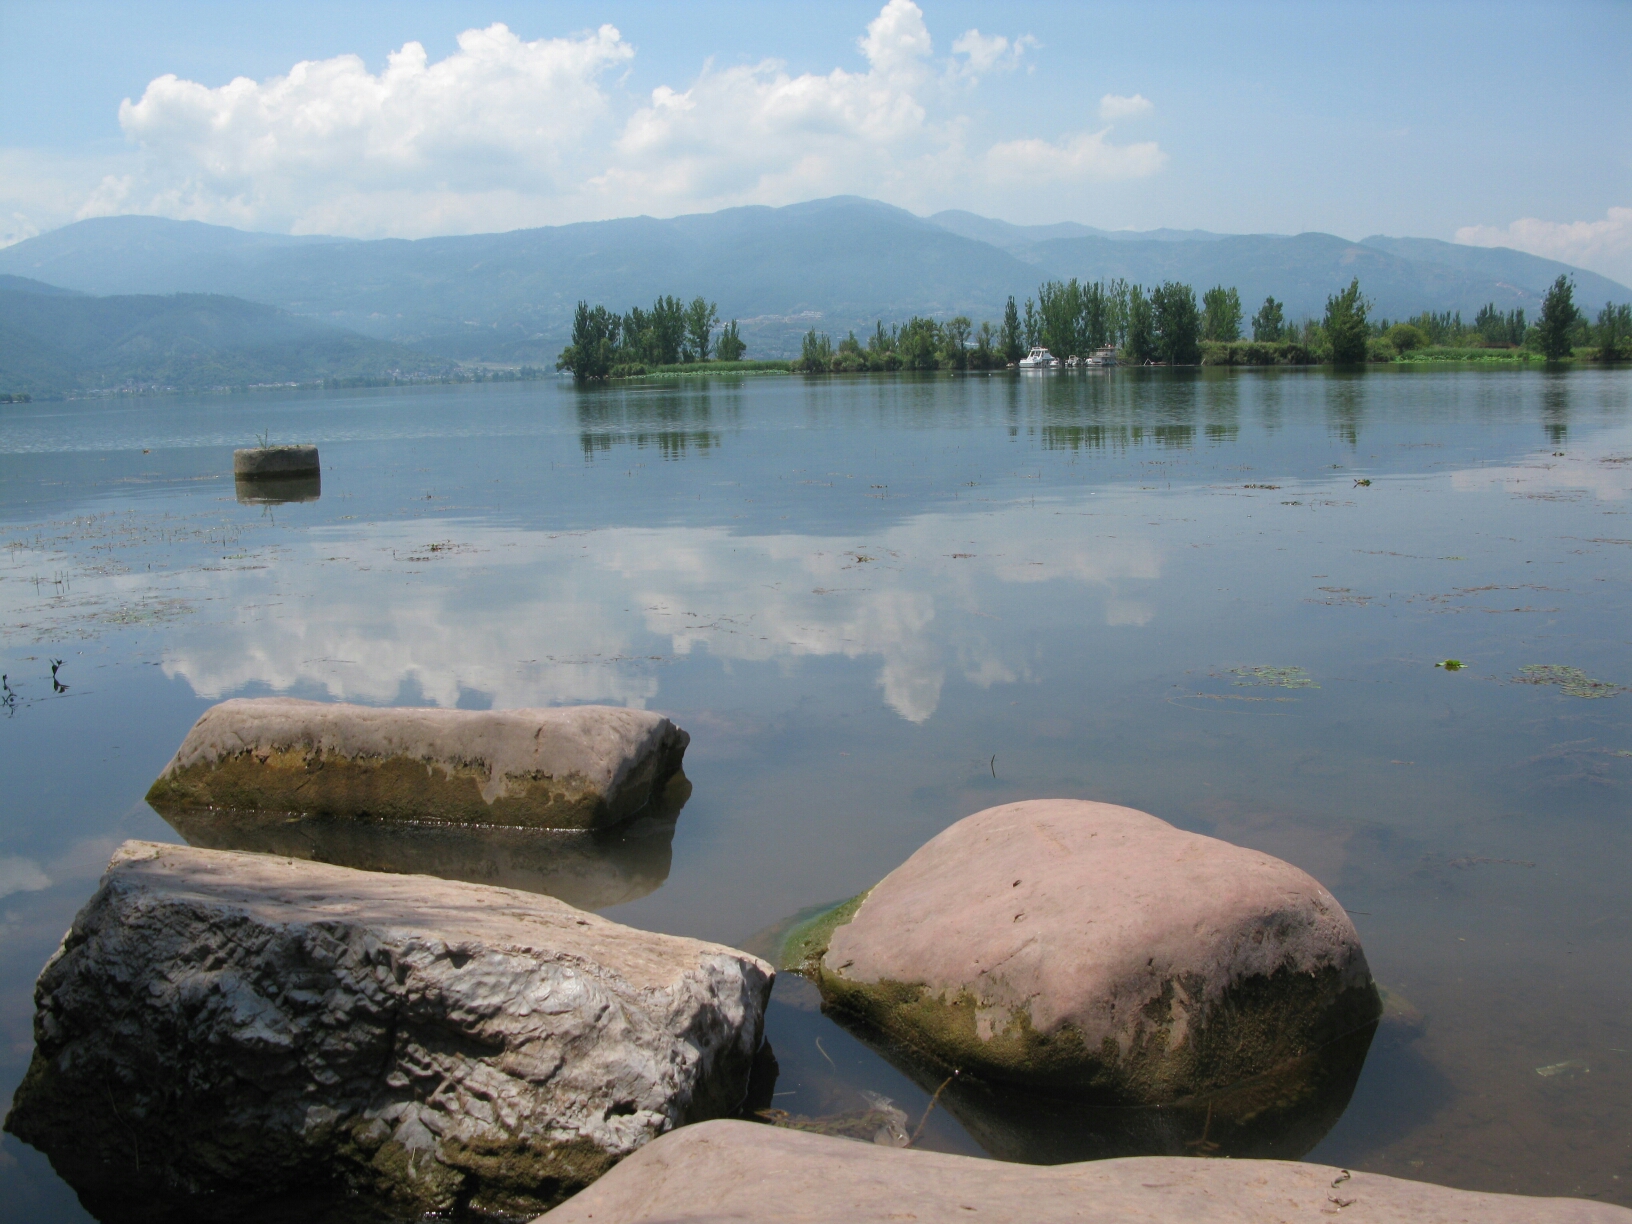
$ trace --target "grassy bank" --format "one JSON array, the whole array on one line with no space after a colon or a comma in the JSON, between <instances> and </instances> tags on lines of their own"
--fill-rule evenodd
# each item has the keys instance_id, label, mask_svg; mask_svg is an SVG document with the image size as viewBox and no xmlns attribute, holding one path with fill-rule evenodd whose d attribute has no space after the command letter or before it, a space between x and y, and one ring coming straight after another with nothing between
<instances>
[{"instance_id":1,"label":"grassy bank","mask_svg":"<svg viewBox=\"0 0 1632 1224\"><path fill-rule=\"evenodd\" d=\"M788 360L741 360L728 362L722 361L697 362L651 366L640 365L613 367L611 378L691 377L700 376L778 373L790 373L792 362Z\"/></svg>"},{"instance_id":2,"label":"grassy bank","mask_svg":"<svg viewBox=\"0 0 1632 1224\"><path fill-rule=\"evenodd\" d=\"M1394 360L1401 363L1468 362L1518 364L1543 361L1539 353L1521 349L1470 348L1430 346L1411 350L1397 356Z\"/></svg>"}]
</instances>

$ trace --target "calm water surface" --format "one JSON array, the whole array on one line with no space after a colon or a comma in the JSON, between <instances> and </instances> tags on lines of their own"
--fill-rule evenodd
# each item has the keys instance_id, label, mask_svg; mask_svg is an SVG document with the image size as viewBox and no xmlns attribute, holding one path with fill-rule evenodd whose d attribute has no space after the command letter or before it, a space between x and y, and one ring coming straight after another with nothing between
<instances>
[{"instance_id":1,"label":"calm water surface","mask_svg":"<svg viewBox=\"0 0 1632 1224\"><path fill-rule=\"evenodd\" d=\"M1632 693L1579 683L1632 684L1632 375L1613 372L1401 372L1202 375L1130 370L1081 376L826 380L740 378L579 392L557 384L0 407L0 665L9 688L0 728L5 800L0 822L0 1089L10 1096L32 1052L32 981L122 838L181 839L141 798L199 713L239 694L472 708L601 701L660 709L690 731L693 796L673 829L579 865L567 893L627 924L741 944L795 911L860 892L952 821L996 803L1055 795L1109 800L1291 860L1327 884L1353 914L1375 974L1395 999L1347 1108L1310 1159L1472 1188L1632 1200ZM781 1067L775 1106L810 1117L864 1108L863 1090L889 1097L917 1124L930 1095L816 1010L808 986L784 977L767 1024ZM237 502L229 453L263 433L322 446L321 499L273 507ZM6 1136L0 1154L7 1209L40 1222L88 1219L40 1154ZM980 1153L978 1138L945 1109L930 1112L924 1146Z\"/></svg>"}]
</instances>

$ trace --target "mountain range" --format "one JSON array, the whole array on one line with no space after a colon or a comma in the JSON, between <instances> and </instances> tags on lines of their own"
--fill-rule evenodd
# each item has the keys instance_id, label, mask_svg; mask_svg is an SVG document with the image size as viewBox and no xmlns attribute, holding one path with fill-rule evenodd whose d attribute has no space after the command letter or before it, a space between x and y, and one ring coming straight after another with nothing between
<instances>
[{"instance_id":1,"label":"mountain range","mask_svg":"<svg viewBox=\"0 0 1632 1224\"><path fill-rule=\"evenodd\" d=\"M1327 298L1357 276L1376 316L1399 318L1425 311L1460 311L1467 320L1485 303L1535 313L1545 288L1561 273L1574 275L1580 305L1632 300L1632 289L1593 273L1513 250L1470 247L1427 239L1372 237L1356 243L1330 234L1230 235L1196 231L1109 232L1074 223L1023 227L954 210L925 218L869 199L839 197L777 208L755 206L666 219L641 217L457 237L367 240L251 233L193 222L131 216L85 220L0 250L0 272L98 295L223 294L443 359L501 364L551 363L567 339L573 307L580 298L622 310L666 294L715 300L724 318L738 318L752 358L791 355L809 327L839 337L918 314L997 321L1009 294L1023 301L1045 279L1122 277L1145 285L1180 279L1200 292L1215 284L1236 286L1249 316L1267 295L1281 299L1290 318L1319 317Z\"/></svg>"},{"instance_id":2,"label":"mountain range","mask_svg":"<svg viewBox=\"0 0 1632 1224\"><path fill-rule=\"evenodd\" d=\"M0 393L41 395L155 388L187 390L333 378L378 378L387 373L428 375L441 374L449 363L391 343L350 332L259 303L220 295L198 294L93 296L13 275L0 275Z\"/></svg>"}]
</instances>

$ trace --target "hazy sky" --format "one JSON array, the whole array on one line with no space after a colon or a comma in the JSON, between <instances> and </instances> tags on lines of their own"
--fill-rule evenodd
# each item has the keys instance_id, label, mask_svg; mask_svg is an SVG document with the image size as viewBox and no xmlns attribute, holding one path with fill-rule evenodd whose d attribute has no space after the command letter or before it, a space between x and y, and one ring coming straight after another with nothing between
<instances>
[{"instance_id":1,"label":"hazy sky","mask_svg":"<svg viewBox=\"0 0 1632 1224\"><path fill-rule=\"evenodd\" d=\"M1517 246L1632 281L1632 2L1527 4L1061 4L940 0L809 3L466 2L224 4L218 3L0 3L0 244L88 216L137 211L277 231L409 236L480 231L645 213L665 215L853 192L926 213L955 206L1024 223L1075 220L1102 227L1414 235Z\"/></svg>"}]
</instances>

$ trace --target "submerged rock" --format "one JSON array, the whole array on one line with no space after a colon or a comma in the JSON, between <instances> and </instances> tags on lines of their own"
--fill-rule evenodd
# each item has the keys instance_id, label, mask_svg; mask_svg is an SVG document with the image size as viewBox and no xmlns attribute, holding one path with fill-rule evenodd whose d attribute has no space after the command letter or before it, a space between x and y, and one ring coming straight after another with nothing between
<instances>
[{"instance_id":1,"label":"submerged rock","mask_svg":"<svg viewBox=\"0 0 1632 1224\"><path fill-rule=\"evenodd\" d=\"M773 972L762 961L723 946L634 930L532 894L421 877L384 875L267 856L133 842L124 845L36 984L36 1051L5 1128L38 1148L102 1218L161 1217L180 1200L185 1211L227 1217L268 1196L328 1187L392 1201L415 1212L469 1207L510 1212L537 1211L585 1185L655 1136L684 1123L733 1113L743 1103Z\"/></svg>"},{"instance_id":2,"label":"submerged rock","mask_svg":"<svg viewBox=\"0 0 1632 1224\"><path fill-rule=\"evenodd\" d=\"M215 808L335 817L580 829L612 826L659 802L679 770L690 737L666 718L648 711L599 706L482 711L433 708L379 708L278 698L228 700L204 712L147 795L148 802L163 815Z\"/></svg>"},{"instance_id":3,"label":"submerged rock","mask_svg":"<svg viewBox=\"0 0 1632 1224\"><path fill-rule=\"evenodd\" d=\"M1377 1020L1381 1005L1355 930L1336 899L1303 871L1265 854L1185 832L1143 812L1104 803L1043 799L988 809L958 822L930 841L868 893L793 932L793 941L830 1008L877 1031L929 1065L991 1082L1128 1103L1159 1104L1201 1097L1273 1071Z\"/></svg>"},{"instance_id":4,"label":"submerged rock","mask_svg":"<svg viewBox=\"0 0 1632 1224\"><path fill-rule=\"evenodd\" d=\"M267 853L365 870L404 874L421 874L554 896L580 909L595 910L640 899L659 888L669 876L678 811L668 805L605 830L563 830L365 820L219 809L171 811L164 818L191 845L202 848ZM677 775L668 791L685 793L684 776Z\"/></svg>"},{"instance_id":5,"label":"submerged rock","mask_svg":"<svg viewBox=\"0 0 1632 1224\"><path fill-rule=\"evenodd\" d=\"M1040 1168L923 1151L893 1151L883 1146L734 1121L715 1121L663 1136L583 1192L544 1216L538 1224L677 1224L689 1221L754 1220L760 1224L861 1224L908 1219L924 1221L977 1220L1040 1224L1148 1224L1153 1221L1223 1224L1341 1219L1380 1224L1632 1224L1632 1210L1583 1200L1480 1193L1318 1165L1275 1160L1198 1160L1180 1157L1133 1157Z\"/></svg>"}]
</instances>

